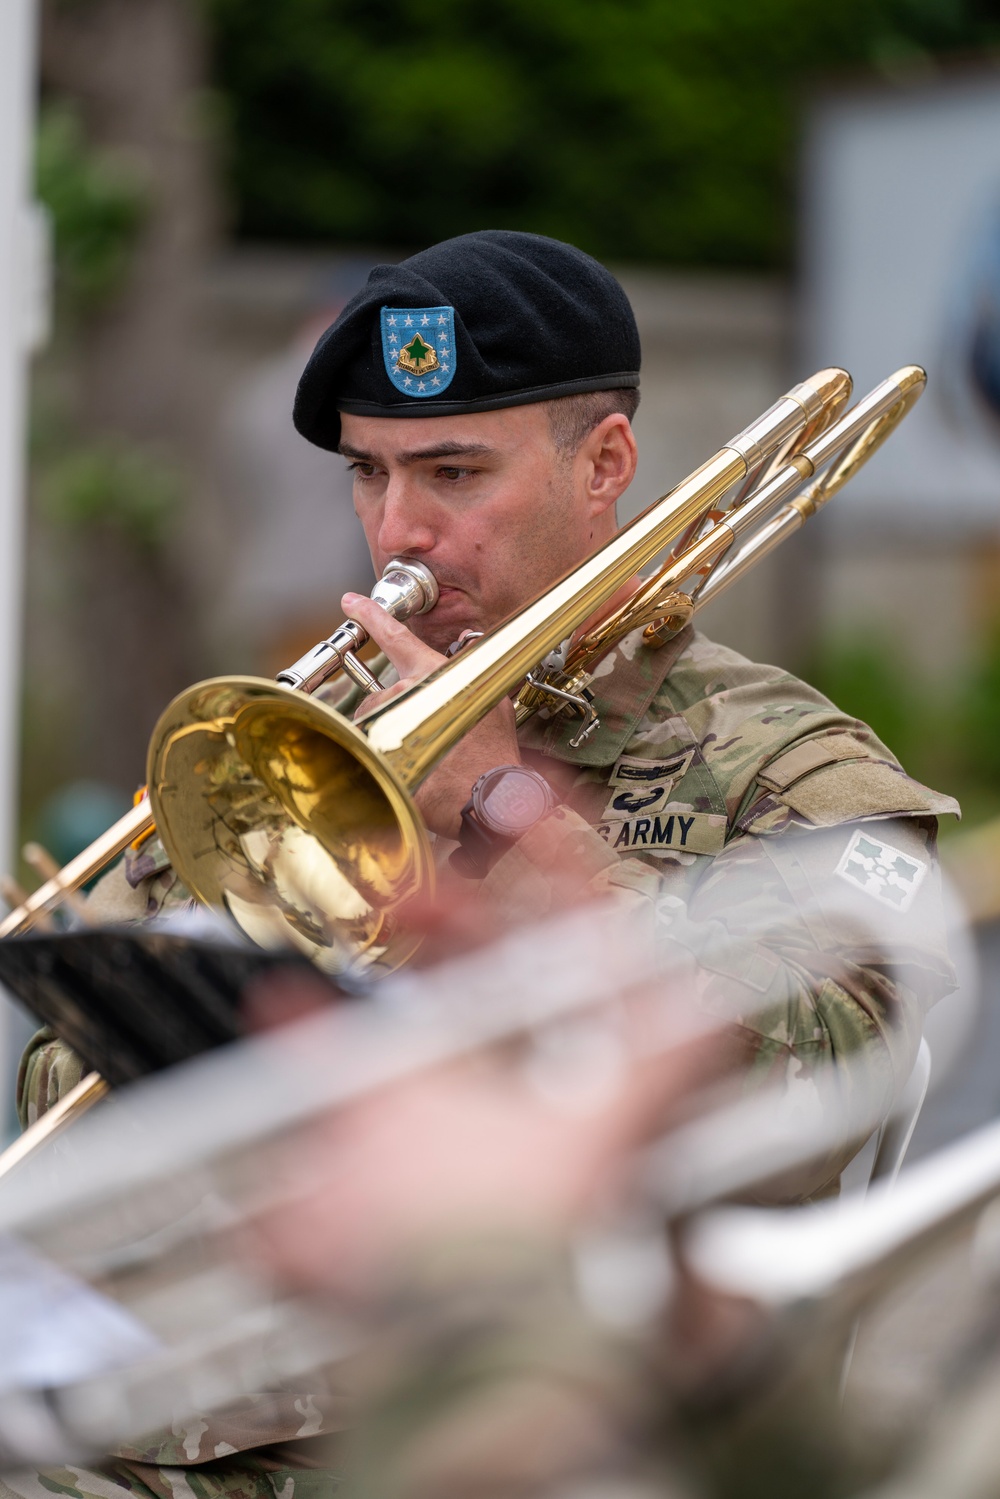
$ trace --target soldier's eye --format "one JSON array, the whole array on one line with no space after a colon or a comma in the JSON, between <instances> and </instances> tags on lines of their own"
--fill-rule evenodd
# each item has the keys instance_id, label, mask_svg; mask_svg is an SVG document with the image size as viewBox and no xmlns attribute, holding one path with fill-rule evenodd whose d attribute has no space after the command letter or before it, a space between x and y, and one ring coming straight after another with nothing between
<instances>
[{"instance_id":1,"label":"soldier's eye","mask_svg":"<svg viewBox=\"0 0 1000 1499\"><path fill-rule=\"evenodd\" d=\"M449 466L439 468L438 475L450 482L458 482L472 475L475 471L471 469Z\"/></svg>"},{"instance_id":2,"label":"soldier's eye","mask_svg":"<svg viewBox=\"0 0 1000 1499\"><path fill-rule=\"evenodd\" d=\"M354 474L355 477L366 479L373 477L376 471L375 465L358 460L348 463L348 471Z\"/></svg>"}]
</instances>

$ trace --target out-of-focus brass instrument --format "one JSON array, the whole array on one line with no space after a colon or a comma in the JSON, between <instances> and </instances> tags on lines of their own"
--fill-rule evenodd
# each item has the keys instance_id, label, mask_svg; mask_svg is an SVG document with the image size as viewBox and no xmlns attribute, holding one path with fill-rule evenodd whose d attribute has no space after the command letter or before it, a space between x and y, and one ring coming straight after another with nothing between
<instances>
[{"instance_id":1,"label":"out-of-focus brass instrument","mask_svg":"<svg viewBox=\"0 0 1000 1499\"><path fill-rule=\"evenodd\" d=\"M0 1269L8 1273L12 1243L60 1268L119 1308L142 1339L120 1348L121 1328L55 1311L73 1352L61 1377L0 1385L0 1466L69 1462L270 1390L323 1390L325 1370L350 1389L352 1359L377 1347L374 1379L402 1352L390 1329L403 1324L402 1354L417 1379L426 1377L413 1345L423 1335L441 1359L460 1348L465 1373L475 1322L456 1339L453 1296L468 1304L468 1281L421 1273L405 1297L396 1272L407 1265L405 1233L385 1300L304 1294L277 1280L251 1236L259 1215L284 1209L297 1190L290 1164L308 1144L310 1124L414 1077L487 1055L525 1085L525 1097L567 1101L579 1076L578 1030L606 1088L628 1092L639 1068L711 1035L716 1023L663 985L665 958L643 941L641 921L589 907L508 934L488 950L389 978L369 1004L336 1007L124 1090L68 1137L61 1153L22 1172L0 1193ZM859 1100L875 1122L884 1107L880 1086L847 1058L814 1073L805 1096L777 1078L750 1097L721 1093L710 1079L661 1135L653 1117L616 1166L616 1191L592 1198L590 1213L564 1229L577 1273L558 1304L560 1329L575 1298L579 1315L607 1329L609 1283L631 1292L628 1342L649 1352L643 1379L656 1381L664 1432L677 1394L734 1400L737 1420L804 1366L819 1365L865 1304L891 1290L903 1270L952 1242L1000 1197L1000 1124L994 1123L869 1192L789 1210L731 1205L783 1172L823 1155L856 1124ZM515 1280L504 1278L503 1235L496 1260L476 1258L487 1278L499 1264L498 1299L488 1298L488 1336L508 1295L522 1318L533 1240L518 1243ZM704 1317L705 1298L740 1299L749 1317ZM692 1273L706 1342L703 1358L692 1361ZM996 1340L996 1322L966 1322L980 1348ZM95 1358L109 1330L119 1335L117 1359ZM412 1419L435 1421L441 1402L420 1400ZM448 1212L440 1220L451 1246L460 1219ZM45 1296L29 1279L19 1290L22 1303ZM20 1351L13 1334L4 1346L5 1373ZM812 1382L809 1421L823 1417ZM585 1135L594 1117L585 1109L575 1116Z\"/></svg>"},{"instance_id":2,"label":"out-of-focus brass instrument","mask_svg":"<svg viewBox=\"0 0 1000 1499\"><path fill-rule=\"evenodd\" d=\"M418 941L399 916L413 894L434 884L430 843L412 794L454 744L504 697L518 690L517 715L566 712L582 719L578 742L596 723L586 690L594 666L622 637L643 626L650 644L663 641L808 518L858 470L908 411L925 388L926 372L913 365L901 368L845 413L853 383L845 370L829 368L800 384L545 594L358 725L308 694L342 667L368 692L379 686L353 654L368 637L351 620L274 681L244 676L204 680L169 704L152 733L147 766L149 797L0 923L0 937L25 931L67 891L81 887L154 823L178 876L201 902L227 910L244 932L265 947L292 945L332 974L357 966L387 970L408 959ZM400 619L434 606L437 586L423 565L404 558L391 564L373 596ZM668 547L670 555L617 607L600 619L599 610ZM101 1093L92 1084L80 1099L84 1108Z\"/></svg>"}]
</instances>

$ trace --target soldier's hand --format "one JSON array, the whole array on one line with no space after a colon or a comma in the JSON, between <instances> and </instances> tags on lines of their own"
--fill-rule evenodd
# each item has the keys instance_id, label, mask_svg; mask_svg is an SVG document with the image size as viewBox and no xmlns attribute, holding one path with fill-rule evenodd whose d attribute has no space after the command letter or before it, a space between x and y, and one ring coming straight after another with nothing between
<instances>
[{"instance_id":1,"label":"soldier's hand","mask_svg":"<svg viewBox=\"0 0 1000 1499\"><path fill-rule=\"evenodd\" d=\"M458 838L462 809L468 800L474 784L482 774L498 766L520 763L512 703L506 698L476 726L465 735L423 784L414 799L430 831L451 839ZM400 682L366 699L359 709L355 720L362 723L371 713L423 680L448 659L420 640L366 596L350 593L343 596L342 607L347 615L361 624L399 672Z\"/></svg>"},{"instance_id":2,"label":"soldier's hand","mask_svg":"<svg viewBox=\"0 0 1000 1499\"><path fill-rule=\"evenodd\" d=\"M366 1299L423 1258L424 1251L466 1239L560 1239L599 1207L604 1211L626 1190L635 1147L658 1136L685 1112L702 1087L728 1074L731 1047L714 1032L685 1041L649 1059L618 1058L605 1076L599 1065L589 1077L556 1069L545 1083L502 1058L480 1058L422 1072L315 1119L268 1157L268 1179L282 1182L280 1198L255 1219L249 1245L285 1283ZM287 996L298 981L276 980Z\"/></svg>"},{"instance_id":3,"label":"soldier's hand","mask_svg":"<svg viewBox=\"0 0 1000 1499\"><path fill-rule=\"evenodd\" d=\"M301 1286L332 1289L362 1298L429 1244L487 1230L550 1233L574 1216L593 1185L601 1150L602 1118L586 1120L556 1116L518 1084L488 1068L457 1070L415 1078L312 1124L281 1168L286 1189L280 1210L267 1214L257 1226L267 1258L284 1279Z\"/></svg>"}]
</instances>

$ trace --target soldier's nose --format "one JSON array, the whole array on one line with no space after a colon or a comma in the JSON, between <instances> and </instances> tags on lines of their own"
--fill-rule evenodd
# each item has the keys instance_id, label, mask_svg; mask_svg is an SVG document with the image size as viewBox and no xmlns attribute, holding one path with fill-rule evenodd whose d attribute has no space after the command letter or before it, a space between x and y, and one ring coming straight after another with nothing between
<instances>
[{"instance_id":1,"label":"soldier's nose","mask_svg":"<svg viewBox=\"0 0 1000 1499\"><path fill-rule=\"evenodd\" d=\"M386 557L428 552L433 546L435 537L418 499L411 486L406 485L405 477L398 481L391 479L386 491L378 539L380 549Z\"/></svg>"}]
</instances>

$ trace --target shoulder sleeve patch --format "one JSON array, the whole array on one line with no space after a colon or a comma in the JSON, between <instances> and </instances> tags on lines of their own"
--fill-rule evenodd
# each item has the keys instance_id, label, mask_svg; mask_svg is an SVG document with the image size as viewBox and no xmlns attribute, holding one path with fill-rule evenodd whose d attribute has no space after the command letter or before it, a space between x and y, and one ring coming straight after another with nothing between
<instances>
[{"instance_id":1,"label":"shoulder sleeve patch","mask_svg":"<svg viewBox=\"0 0 1000 1499\"><path fill-rule=\"evenodd\" d=\"M865 758L826 765L806 775L778 793L779 800L813 826L830 827L844 822L901 815L961 815L958 803L952 798L925 787L886 762Z\"/></svg>"},{"instance_id":2,"label":"shoulder sleeve patch","mask_svg":"<svg viewBox=\"0 0 1000 1499\"><path fill-rule=\"evenodd\" d=\"M869 829L858 829L854 833L836 867L835 874L885 906L902 914L910 908L928 870L928 860L914 857L872 835Z\"/></svg>"},{"instance_id":3,"label":"shoulder sleeve patch","mask_svg":"<svg viewBox=\"0 0 1000 1499\"><path fill-rule=\"evenodd\" d=\"M870 748L850 734L841 733L813 738L797 744L771 761L757 776L758 782L768 789L781 792L805 776L825 766L846 761L872 758Z\"/></svg>"}]
</instances>

